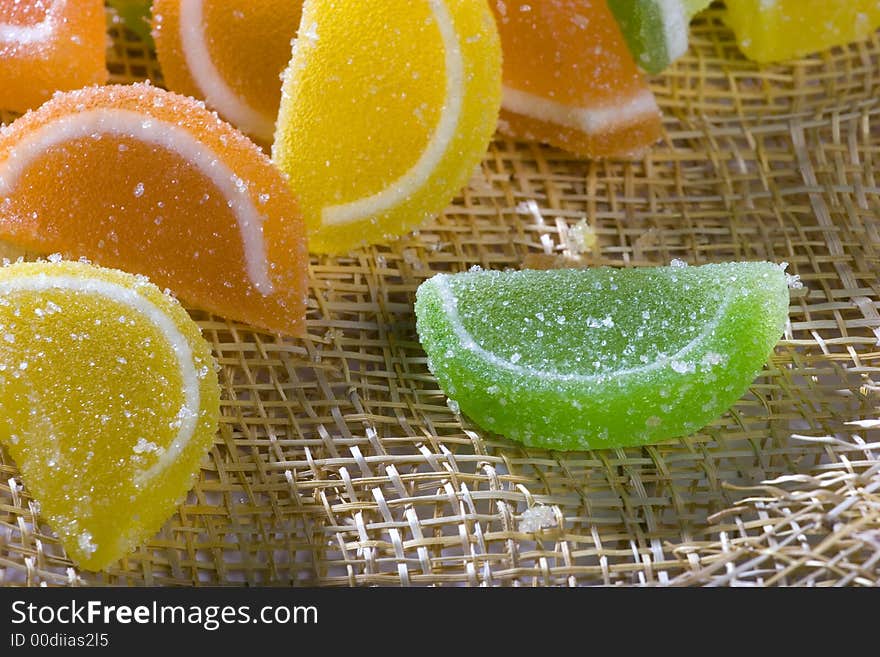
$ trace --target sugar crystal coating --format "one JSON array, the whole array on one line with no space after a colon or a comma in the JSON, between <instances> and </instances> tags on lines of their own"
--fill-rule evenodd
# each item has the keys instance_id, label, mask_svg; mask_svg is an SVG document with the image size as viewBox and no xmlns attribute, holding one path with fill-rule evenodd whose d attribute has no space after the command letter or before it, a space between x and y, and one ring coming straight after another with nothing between
<instances>
[{"instance_id":1,"label":"sugar crystal coating","mask_svg":"<svg viewBox=\"0 0 880 657\"><path fill-rule=\"evenodd\" d=\"M10 452L30 493L39 501L42 516L57 534L70 557L82 567L94 571L107 567L157 531L189 488L218 427L219 389L210 348L180 304L143 278L79 262L17 263L0 269L0 331L6 337L0 344L0 441Z\"/></svg>"},{"instance_id":2,"label":"sugar crystal coating","mask_svg":"<svg viewBox=\"0 0 880 657\"><path fill-rule=\"evenodd\" d=\"M70 258L86 257L98 264L143 274L192 304L224 316L278 332L296 334L303 330L307 285L305 232L295 199L281 174L255 144L196 101L146 84L98 86L61 94L0 130L0 238L39 253L59 252Z\"/></svg>"},{"instance_id":3,"label":"sugar crystal coating","mask_svg":"<svg viewBox=\"0 0 880 657\"><path fill-rule=\"evenodd\" d=\"M368 244L390 241L442 211L465 184L484 154L496 126L501 90L501 51L495 24L485 0L371 0L306 0L293 56L285 75L272 159L286 172L300 201L309 232L310 250L337 254Z\"/></svg>"},{"instance_id":4,"label":"sugar crystal coating","mask_svg":"<svg viewBox=\"0 0 880 657\"><path fill-rule=\"evenodd\" d=\"M439 274L419 287L416 304L417 328L432 370L444 390L477 425L529 445L558 449L605 448L648 443L692 433L723 413L744 392L760 370L783 331L788 310L788 290L782 269L773 263L732 263L715 265L618 270L610 269L501 272L479 271L453 275Z\"/></svg>"},{"instance_id":5,"label":"sugar crystal coating","mask_svg":"<svg viewBox=\"0 0 880 657\"><path fill-rule=\"evenodd\" d=\"M69 90L92 84L104 83L107 79L106 60L106 36L104 3L99 0L0 0L0 108L22 112L37 107L59 90Z\"/></svg>"},{"instance_id":6,"label":"sugar crystal coating","mask_svg":"<svg viewBox=\"0 0 880 657\"><path fill-rule=\"evenodd\" d=\"M206 100L207 104L239 129L266 144L271 143L281 98L280 76L291 57L291 41L296 35L302 8L302 0L155 0L152 10L157 56L161 65L166 85L171 90Z\"/></svg>"},{"instance_id":7,"label":"sugar crystal coating","mask_svg":"<svg viewBox=\"0 0 880 657\"><path fill-rule=\"evenodd\" d=\"M503 102L499 128L503 133L519 138L543 141L577 154L594 158L613 157L636 157L644 153L661 135L660 113L653 95L634 62L619 27L604 0L560 0L530 4L496 0L490 3L496 15L503 51Z\"/></svg>"},{"instance_id":8,"label":"sugar crystal coating","mask_svg":"<svg viewBox=\"0 0 880 657\"><path fill-rule=\"evenodd\" d=\"M521 532L535 532L548 527L552 527L557 522L555 513L553 508L541 505L530 508L523 512L517 528Z\"/></svg>"}]
</instances>

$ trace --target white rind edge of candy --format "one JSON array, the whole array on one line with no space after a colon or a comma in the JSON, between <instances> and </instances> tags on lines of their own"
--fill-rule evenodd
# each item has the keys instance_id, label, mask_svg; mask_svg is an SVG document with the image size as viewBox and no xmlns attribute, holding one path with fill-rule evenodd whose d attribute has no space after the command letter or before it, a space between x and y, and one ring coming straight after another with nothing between
<instances>
[{"instance_id":1,"label":"white rind edge of candy","mask_svg":"<svg viewBox=\"0 0 880 657\"><path fill-rule=\"evenodd\" d=\"M627 100L622 107L590 108L579 108L554 101L504 85L502 93L502 106L505 110L539 120L574 129L588 135L597 134L617 126L632 123L643 117L659 114L659 110L652 92L648 90L641 90Z\"/></svg>"},{"instance_id":2,"label":"white rind edge of candy","mask_svg":"<svg viewBox=\"0 0 880 657\"><path fill-rule=\"evenodd\" d=\"M705 325L703 330L674 354L657 359L642 366L618 370L607 374L564 374L513 363L484 348L465 328L458 313L458 302L449 285L450 274L438 274L433 279L444 312L462 348L471 352L494 367L508 371L518 375L534 377L559 382L590 383L599 380L631 375L640 375L660 368L682 359L699 346L702 341L716 330L724 316L734 296L733 291L729 289L719 306L713 318Z\"/></svg>"},{"instance_id":3,"label":"white rind edge of candy","mask_svg":"<svg viewBox=\"0 0 880 657\"><path fill-rule=\"evenodd\" d=\"M204 96L207 103L218 111L245 132L268 141L272 139L275 128L275 120L255 110L228 86L212 61L205 34L203 5L205 0L180 0L180 35L181 45L190 74Z\"/></svg>"},{"instance_id":4,"label":"white rind edge of candy","mask_svg":"<svg viewBox=\"0 0 880 657\"><path fill-rule=\"evenodd\" d=\"M27 45L47 41L53 34L57 25L55 14L63 9L68 0L54 0L46 12L46 16L42 21L29 25L18 25L7 23L0 23L0 43L14 43L18 45Z\"/></svg>"},{"instance_id":5,"label":"white rind edge of candy","mask_svg":"<svg viewBox=\"0 0 880 657\"><path fill-rule=\"evenodd\" d=\"M682 0L656 0L663 18L664 37L668 61L672 62L685 54L688 48L688 33L689 19L686 13Z\"/></svg>"},{"instance_id":6,"label":"white rind edge of candy","mask_svg":"<svg viewBox=\"0 0 880 657\"><path fill-rule=\"evenodd\" d=\"M0 282L0 295L26 291L41 292L60 289L102 296L122 305L128 306L148 319L162 334L177 358L182 382L184 399L178 417L180 424L178 433L153 466L136 474L134 483L142 485L153 479L176 459L191 440L198 422L201 400L199 381L193 362L193 353L188 341L169 317L145 297L131 289L115 283L94 278L84 279L68 276L56 276L40 274Z\"/></svg>"},{"instance_id":7,"label":"white rind edge of candy","mask_svg":"<svg viewBox=\"0 0 880 657\"><path fill-rule=\"evenodd\" d=\"M445 154L456 133L464 102L464 62L460 44L451 13L444 0L428 0L443 42L447 83L443 108L439 121L425 149L415 164L399 178L377 193L351 202L327 207L322 210L322 224L327 225L343 225L374 216L401 203L426 183Z\"/></svg>"}]
</instances>

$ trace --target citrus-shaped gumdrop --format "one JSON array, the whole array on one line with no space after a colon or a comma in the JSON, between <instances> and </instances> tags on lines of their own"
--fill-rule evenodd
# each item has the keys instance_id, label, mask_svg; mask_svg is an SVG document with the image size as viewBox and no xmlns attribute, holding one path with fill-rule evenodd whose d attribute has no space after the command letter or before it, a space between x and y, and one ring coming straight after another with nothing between
<instances>
[{"instance_id":1,"label":"citrus-shaped gumdrop","mask_svg":"<svg viewBox=\"0 0 880 657\"><path fill-rule=\"evenodd\" d=\"M218 427L219 389L210 348L181 305L144 278L79 262L18 263L0 269L0 440L15 461L27 488L39 503L41 515L57 534L70 557L81 567L91 570L104 569L157 532L190 487Z\"/></svg>"},{"instance_id":2,"label":"citrus-shaped gumdrop","mask_svg":"<svg viewBox=\"0 0 880 657\"><path fill-rule=\"evenodd\" d=\"M782 334L787 315L789 293L782 268L770 263L730 263L695 267L498 272L488 271L436 276L422 284L417 293L416 309L418 334L429 358L429 365L446 394L479 426L532 446L567 450L632 446L690 434L722 414L746 391Z\"/></svg>"},{"instance_id":3,"label":"citrus-shaped gumdrop","mask_svg":"<svg viewBox=\"0 0 880 657\"><path fill-rule=\"evenodd\" d=\"M312 251L337 253L370 243L388 242L443 210L468 179L483 156L495 128L500 101L500 48L494 21L485 0L371 0L306 0L291 63L286 71L272 157L287 174L300 201L309 232L309 244Z\"/></svg>"},{"instance_id":4,"label":"citrus-shaped gumdrop","mask_svg":"<svg viewBox=\"0 0 880 657\"><path fill-rule=\"evenodd\" d=\"M100 0L0 0L0 108L21 112L36 107L51 97L55 91L75 89L86 85L103 83L107 80L106 59L106 23L104 3Z\"/></svg>"},{"instance_id":5,"label":"citrus-shaped gumdrop","mask_svg":"<svg viewBox=\"0 0 880 657\"><path fill-rule=\"evenodd\" d=\"M272 141L281 98L281 74L290 60L291 40L295 37L302 9L302 0L155 0L153 5L154 31L157 53L166 85L173 91L203 99L222 116L243 131L267 144Z\"/></svg>"},{"instance_id":6,"label":"citrus-shaped gumdrop","mask_svg":"<svg viewBox=\"0 0 880 657\"><path fill-rule=\"evenodd\" d=\"M748 58L758 62L774 62L802 56L866 38L880 26L880 4L875 0L849 0L843 1L807 0L726 0L725 21L735 33L739 47Z\"/></svg>"},{"instance_id":7,"label":"citrus-shaped gumdrop","mask_svg":"<svg viewBox=\"0 0 880 657\"><path fill-rule=\"evenodd\" d=\"M604 0L561 0L526 4L499 1L493 3L504 52L503 102L499 129L516 138L540 140L580 155L594 158L613 157L635 157L644 153L661 135L660 113L654 97L634 62L618 25Z\"/></svg>"},{"instance_id":8,"label":"citrus-shaped gumdrop","mask_svg":"<svg viewBox=\"0 0 880 657\"><path fill-rule=\"evenodd\" d=\"M60 252L72 258L85 257L99 264L145 275L192 304L224 316L278 332L296 334L304 329L307 255L304 230L294 197L281 174L256 145L197 101L145 84L93 87L62 94L0 130L0 238L39 253Z\"/></svg>"},{"instance_id":9,"label":"citrus-shaped gumdrop","mask_svg":"<svg viewBox=\"0 0 880 657\"><path fill-rule=\"evenodd\" d=\"M690 21L694 15L709 5L712 0L608 0L608 4L618 21L632 53L638 65L646 72L655 74L661 72L687 51L689 39L688 34Z\"/></svg>"}]
</instances>

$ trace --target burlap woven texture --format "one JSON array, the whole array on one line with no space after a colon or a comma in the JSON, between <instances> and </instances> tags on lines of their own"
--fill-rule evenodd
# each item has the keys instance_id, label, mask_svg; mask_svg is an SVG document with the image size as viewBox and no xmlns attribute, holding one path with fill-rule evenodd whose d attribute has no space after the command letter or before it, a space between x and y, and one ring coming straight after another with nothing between
<instances>
[{"instance_id":1,"label":"burlap woven texture","mask_svg":"<svg viewBox=\"0 0 880 657\"><path fill-rule=\"evenodd\" d=\"M645 160L631 163L587 162L536 144L497 140L464 193L435 221L390 247L377 247L343 258L312 257L307 339L284 339L194 312L221 366L223 423L195 489L158 536L104 574L75 569L35 510L11 459L0 451L0 584L219 585L880 585L880 279L880 38L783 65L759 69L740 57L716 7L694 23L690 54L652 83L666 114L667 138ZM412 304L417 284L438 271L566 265L664 265L675 257L692 264L737 259L786 261L807 287L793 293L789 328L763 374L731 411L696 435L654 447L569 454L532 450L481 431L453 413L429 372L415 333ZM111 72L116 83L148 78L162 84L156 60L134 36L112 25ZM598 239L595 247L581 254L585 222Z\"/></svg>"}]
</instances>

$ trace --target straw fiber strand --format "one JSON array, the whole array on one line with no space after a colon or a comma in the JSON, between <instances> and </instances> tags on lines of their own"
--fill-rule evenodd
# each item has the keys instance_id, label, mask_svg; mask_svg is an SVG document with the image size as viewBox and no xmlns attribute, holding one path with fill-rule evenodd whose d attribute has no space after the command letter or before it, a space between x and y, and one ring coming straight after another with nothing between
<instances>
[{"instance_id":1,"label":"straw fiber strand","mask_svg":"<svg viewBox=\"0 0 880 657\"><path fill-rule=\"evenodd\" d=\"M436 220L390 247L375 247L341 258L312 257L307 338L288 340L194 311L218 361L223 395L221 428L193 492L155 539L102 574L76 570L38 516L12 460L0 452L0 582L7 584L217 585L880 585L880 219L880 37L791 63L760 69L742 59L715 9L694 23L690 54L652 83L666 114L666 139L641 162L587 162L536 144L497 139L463 194ZM531 266L664 265L675 257L692 264L737 259L786 261L806 286L792 293L790 326L763 373L730 411L694 436L646 448L570 453L531 450L482 431L451 411L429 371L415 332L412 305L416 286L438 271ZM114 82L148 78L162 84L155 58L132 36L113 25L110 68Z\"/></svg>"}]
</instances>

